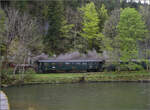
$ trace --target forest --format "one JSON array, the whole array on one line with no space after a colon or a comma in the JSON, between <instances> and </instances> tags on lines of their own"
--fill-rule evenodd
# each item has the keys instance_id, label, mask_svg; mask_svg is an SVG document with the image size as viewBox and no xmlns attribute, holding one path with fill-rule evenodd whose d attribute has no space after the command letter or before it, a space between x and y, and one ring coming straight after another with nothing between
<instances>
[{"instance_id":1,"label":"forest","mask_svg":"<svg viewBox=\"0 0 150 110\"><path fill-rule=\"evenodd\" d=\"M105 59L113 61L131 61L134 59L138 59L147 61L150 57L150 7L148 2L144 2L144 3L140 1L136 2L133 0L24 0L20 1L16 0L6 0L4 1L0 1L0 53L1 69L7 67L8 62L12 62L16 64L26 64L28 61L28 57L34 57L43 53L49 56L58 56L61 54L78 51L78 52L86 54L89 51L96 51L98 55Z\"/></svg>"}]
</instances>

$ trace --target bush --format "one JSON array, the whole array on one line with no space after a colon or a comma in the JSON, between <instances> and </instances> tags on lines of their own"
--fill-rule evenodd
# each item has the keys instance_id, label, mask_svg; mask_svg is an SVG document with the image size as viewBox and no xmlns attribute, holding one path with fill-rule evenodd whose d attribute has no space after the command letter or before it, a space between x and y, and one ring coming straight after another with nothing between
<instances>
[{"instance_id":1,"label":"bush","mask_svg":"<svg viewBox=\"0 0 150 110\"><path fill-rule=\"evenodd\" d=\"M142 65L134 63L130 62L132 63L124 63L120 64L119 69L120 67L120 71L132 71L143 70L144 68L143 69Z\"/></svg>"},{"instance_id":2,"label":"bush","mask_svg":"<svg viewBox=\"0 0 150 110\"><path fill-rule=\"evenodd\" d=\"M105 62L104 69L106 71L132 71L143 70L144 69L142 65L137 63L132 62L128 63L130 62L119 62L121 63L117 62L107 62L106 64Z\"/></svg>"},{"instance_id":3,"label":"bush","mask_svg":"<svg viewBox=\"0 0 150 110\"><path fill-rule=\"evenodd\" d=\"M0 74L0 76L2 87L4 85L8 85L13 83L16 79L16 78L11 75L8 74L3 72L3 73Z\"/></svg>"},{"instance_id":4,"label":"bush","mask_svg":"<svg viewBox=\"0 0 150 110\"><path fill-rule=\"evenodd\" d=\"M35 70L32 68L30 68L26 70L25 73L26 74L36 74Z\"/></svg>"},{"instance_id":5,"label":"bush","mask_svg":"<svg viewBox=\"0 0 150 110\"><path fill-rule=\"evenodd\" d=\"M13 74L14 69L12 68L8 68L6 69L2 69L1 73L4 74Z\"/></svg>"},{"instance_id":6,"label":"bush","mask_svg":"<svg viewBox=\"0 0 150 110\"><path fill-rule=\"evenodd\" d=\"M145 68L143 69L150 70L150 61L146 59L142 61L142 66Z\"/></svg>"}]
</instances>

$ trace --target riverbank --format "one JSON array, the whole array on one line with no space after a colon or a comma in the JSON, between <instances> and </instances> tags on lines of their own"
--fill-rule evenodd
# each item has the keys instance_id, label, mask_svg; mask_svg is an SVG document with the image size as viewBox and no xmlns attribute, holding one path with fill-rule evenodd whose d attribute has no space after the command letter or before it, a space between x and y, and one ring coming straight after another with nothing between
<instances>
[{"instance_id":1,"label":"riverbank","mask_svg":"<svg viewBox=\"0 0 150 110\"><path fill-rule=\"evenodd\" d=\"M12 81L11 79L8 83L2 83L2 86L6 86L4 87L15 85L21 85L36 84L47 83L52 84L69 83L73 83L90 82L150 82L150 72L144 71L137 71L135 72L99 72L81 73L62 73L40 74L27 74L22 78L19 77L22 75L17 75L14 77L10 76L9 75L10 79L12 77Z\"/></svg>"}]
</instances>

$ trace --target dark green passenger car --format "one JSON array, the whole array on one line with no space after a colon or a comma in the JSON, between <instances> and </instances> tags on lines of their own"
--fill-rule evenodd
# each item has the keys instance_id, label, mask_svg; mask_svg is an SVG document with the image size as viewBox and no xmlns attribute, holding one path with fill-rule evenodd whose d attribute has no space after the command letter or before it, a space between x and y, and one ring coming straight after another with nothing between
<instances>
[{"instance_id":1,"label":"dark green passenger car","mask_svg":"<svg viewBox=\"0 0 150 110\"><path fill-rule=\"evenodd\" d=\"M102 71L103 68L102 67L104 63L102 60L40 60L37 62L37 66L38 70L36 70L40 73L56 72L83 72L98 71Z\"/></svg>"}]
</instances>

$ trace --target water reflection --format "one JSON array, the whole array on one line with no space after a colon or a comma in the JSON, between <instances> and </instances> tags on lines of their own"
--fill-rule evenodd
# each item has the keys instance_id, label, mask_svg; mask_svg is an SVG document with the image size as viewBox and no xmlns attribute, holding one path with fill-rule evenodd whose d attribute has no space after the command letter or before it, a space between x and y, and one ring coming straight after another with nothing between
<instances>
[{"instance_id":1,"label":"water reflection","mask_svg":"<svg viewBox=\"0 0 150 110\"><path fill-rule=\"evenodd\" d=\"M89 83L83 83L79 84L62 84L56 85L46 84L38 85L34 85L19 87L14 87L8 88L4 90L7 94L9 98L10 103L12 110L149 110L150 108L150 83Z\"/></svg>"}]
</instances>

